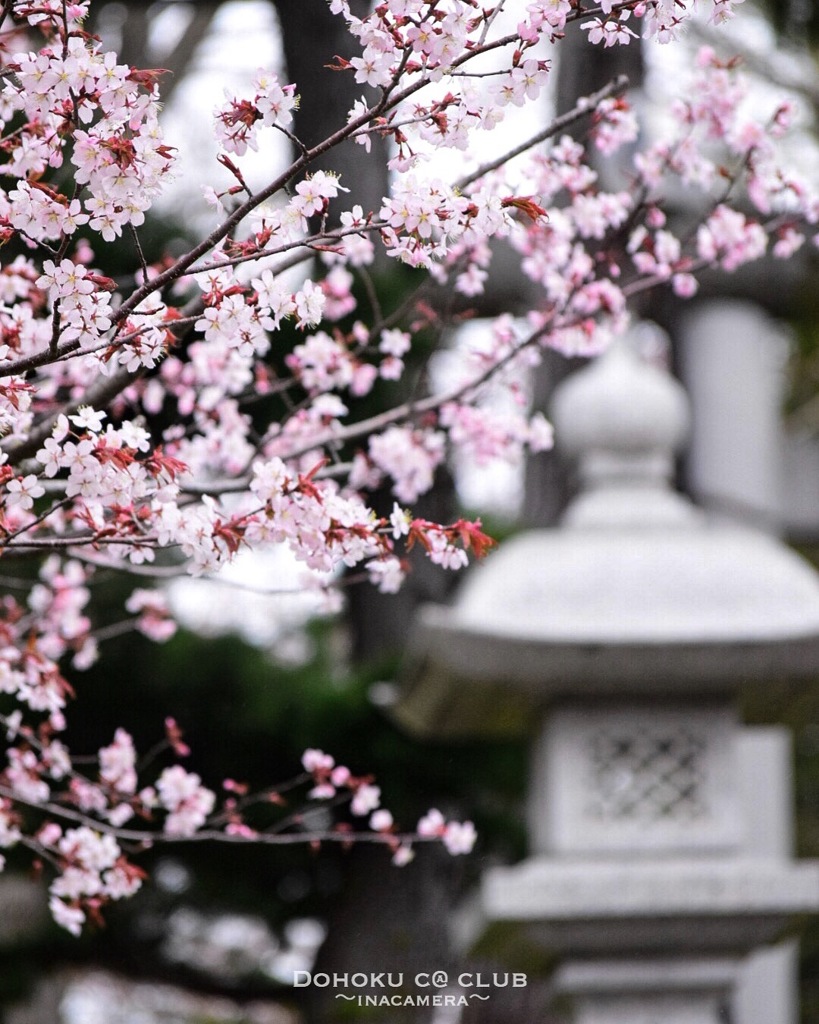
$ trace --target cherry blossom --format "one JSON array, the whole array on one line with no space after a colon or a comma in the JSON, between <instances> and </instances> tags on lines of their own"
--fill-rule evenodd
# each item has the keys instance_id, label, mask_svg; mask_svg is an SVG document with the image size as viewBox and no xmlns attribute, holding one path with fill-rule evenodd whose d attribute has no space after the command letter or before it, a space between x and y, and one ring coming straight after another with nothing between
<instances>
[{"instance_id":1,"label":"cherry blossom","mask_svg":"<svg viewBox=\"0 0 819 1024\"><path fill-rule=\"evenodd\" d=\"M131 850L193 838L222 842L378 842L398 865L409 862L418 841L437 841L455 855L471 851L476 829L433 810L403 834L373 777L314 748L303 753L299 808L318 801L334 821L324 832L299 831L297 806L272 830L253 811L287 802L275 786L255 797L236 779L204 780L173 719L149 759L139 753L125 722L92 757L65 746L67 718L83 711L73 683L125 629L165 642L177 628L160 583L170 575L210 576L244 552L286 547L304 569L304 584L337 608L348 573L391 595L410 573L413 550L445 570L458 570L493 547L479 520L429 521L411 509L449 461L514 461L552 445L551 426L530 404L528 381L546 349L591 357L627 326L631 297L658 285L691 297L705 267L730 272L766 254L783 259L819 240L819 194L782 149L798 120L790 98L758 103L739 64L703 47L666 125L655 131L640 125L621 80L614 80L538 131L534 113L515 142L481 165L470 142L506 121L513 107L534 112L552 71L544 55L574 20L600 46L628 45L638 35L672 43L699 7L716 26L732 17L739 0L681 3L676 0L605 0L587 11L567 0L529 0L512 33L502 34L492 10L472 0L385 0L358 17L344 0L328 0L353 37L353 56L332 66L361 85L363 94L332 134L311 149L293 137L299 86L259 67L243 95L229 93L209 121L221 150L202 200L213 228L180 253L148 264L138 243L145 219L174 171L175 151L161 124L162 74L128 67L84 30L88 3L18 0L2 6L8 37L0 96L0 241L11 255L0 270L0 552L36 562L28 588L0 600L0 690L15 707L0 720L8 742L0 775L0 848L23 847L53 868L48 899L56 922L76 935L109 903L130 896L144 881ZM495 317L476 343L453 349L448 385L428 392L417 351L433 337L444 347L492 276L496 240L501 240L539 295L529 309ZM369 149L375 135L390 145L391 186L372 210L347 203L348 183L331 170L336 147L351 139ZM295 141L293 163L254 190L247 183L244 157L267 132ZM394 308L383 304L371 270L377 259L405 264L417 287ZM139 575L114 622L101 617L95 591L101 570ZM111 242L128 232L141 265L130 279L108 266ZM391 513L376 512L373 493L385 487L395 498Z\"/></svg>"},{"instance_id":2,"label":"cherry blossom","mask_svg":"<svg viewBox=\"0 0 819 1024\"><path fill-rule=\"evenodd\" d=\"M447 821L442 813L437 809L432 809L418 822L417 829L419 835L426 837L441 837L444 844L450 853L454 855L470 853L477 836L472 822L461 822Z\"/></svg>"},{"instance_id":3,"label":"cherry blossom","mask_svg":"<svg viewBox=\"0 0 819 1024\"><path fill-rule=\"evenodd\" d=\"M202 786L200 777L196 774L188 772L178 764L164 770L157 781L156 787L159 803L169 812L163 827L168 834L187 836L192 834L205 822L215 803L215 793Z\"/></svg>"}]
</instances>

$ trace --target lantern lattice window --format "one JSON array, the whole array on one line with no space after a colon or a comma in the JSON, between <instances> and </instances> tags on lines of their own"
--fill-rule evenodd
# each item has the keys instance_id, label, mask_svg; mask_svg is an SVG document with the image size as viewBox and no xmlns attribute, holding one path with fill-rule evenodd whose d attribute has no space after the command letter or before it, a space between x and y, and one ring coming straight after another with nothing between
<instances>
[{"instance_id":1,"label":"lantern lattice window","mask_svg":"<svg viewBox=\"0 0 819 1024\"><path fill-rule=\"evenodd\" d=\"M600 728L589 737L586 816L595 820L638 820L648 822L669 819L700 820L709 815L706 787L706 737L685 725L669 728Z\"/></svg>"}]
</instances>

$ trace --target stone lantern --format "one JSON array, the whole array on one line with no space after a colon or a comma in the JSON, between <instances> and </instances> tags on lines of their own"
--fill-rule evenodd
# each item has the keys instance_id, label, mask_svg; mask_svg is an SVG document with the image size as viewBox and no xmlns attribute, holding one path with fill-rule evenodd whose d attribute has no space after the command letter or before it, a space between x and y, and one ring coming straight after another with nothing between
<instances>
[{"instance_id":1,"label":"stone lantern","mask_svg":"<svg viewBox=\"0 0 819 1024\"><path fill-rule=\"evenodd\" d=\"M415 732L443 736L534 734L529 803L530 856L521 865L487 870L469 921L472 938L519 934L548 952L559 963L553 985L570 999L575 1024L795 1024L793 944L774 945L797 917L819 911L819 863L792 860L789 739L783 728L748 728L737 718L737 690L745 682L819 676L819 578L811 567L775 539L727 521L713 521L670 487L674 454L687 435L688 407L684 391L666 373L641 361L627 339L562 384L552 408L558 440L578 461L580 491L558 528L522 533L472 571L453 606L423 608L411 647L413 657L398 715Z\"/></svg>"}]
</instances>

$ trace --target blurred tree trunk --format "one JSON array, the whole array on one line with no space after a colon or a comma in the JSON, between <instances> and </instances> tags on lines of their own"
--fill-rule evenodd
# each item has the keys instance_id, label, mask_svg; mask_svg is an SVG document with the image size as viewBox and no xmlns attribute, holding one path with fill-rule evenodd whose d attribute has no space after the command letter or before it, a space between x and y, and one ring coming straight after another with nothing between
<instances>
[{"instance_id":1,"label":"blurred tree trunk","mask_svg":"<svg viewBox=\"0 0 819 1024\"><path fill-rule=\"evenodd\" d=\"M644 70L641 47L636 39L631 45L606 48L590 45L587 36L576 22L566 27L566 37L561 44L557 75L557 115L561 114L573 107L579 98L601 88L615 76L623 74L627 76L632 88L639 88L643 84ZM571 496L571 481L567 468L556 451L549 451L532 456L527 460L524 502L520 525L528 528L550 526L557 522ZM546 348L534 385L534 404L537 409L547 410L553 390L562 379L582 364L583 360L569 359ZM572 134L582 143L588 126L582 122Z\"/></svg>"},{"instance_id":2,"label":"blurred tree trunk","mask_svg":"<svg viewBox=\"0 0 819 1024\"><path fill-rule=\"evenodd\" d=\"M170 73L162 77L161 88L163 102L167 103L175 90L183 80L199 46L208 33L221 0L200 0L184 5L190 15L190 21L178 40L170 49L163 46L152 47L150 41L150 26L159 11L159 5L152 3L128 2L105 2L91 4L91 31L101 35L104 44L114 46L122 63L140 68L152 66L156 52L161 54L161 66Z\"/></svg>"},{"instance_id":3,"label":"blurred tree trunk","mask_svg":"<svg viewBox=\"0 0 819 1024\"><path fill-rule=\"evenodd\" d=\"M281 25L288 81L296 83L301 99L295 120L294 134L309 148L331 135L346 123L349 112L355 102L368 92L367 88L355 82L353 74L330 70L327 66L338 56L348 59L361 52L357 42L350 34L343 19L331 13L327 0L274 0ZM345 205L360 204L365 213L379 210L388 185L386 141L379 136L372 136L371 152L353 142L345 142L314 163L313 169L332 170L340 175L342 187L350 189ZM360 18L371 8L368 0L351 0L351 10Z\"/></svg>"}]
</instances>

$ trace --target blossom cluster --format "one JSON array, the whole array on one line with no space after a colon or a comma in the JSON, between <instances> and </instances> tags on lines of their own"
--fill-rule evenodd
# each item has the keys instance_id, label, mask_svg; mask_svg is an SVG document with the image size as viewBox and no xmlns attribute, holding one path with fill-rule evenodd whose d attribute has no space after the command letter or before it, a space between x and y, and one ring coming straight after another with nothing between
<instances>
[{"instance_id":1,"label":"blossom cluster","mask_svg":"<svg viewBox=\"0 0 819 1024\"><path fill-rule=\"evenodd\" d=\"M125 66L83 29L88 3L17 0L6 4L0 114L0 240L10 255L0 270L0 555L39 560L23 595L0 601L0 694L15 708L3 719L9 743L0 778L0 846L24 845L57 870L50 896L55 919L75 933L109 901L131 895L142 879L121 846L198 835L261 842L272 841L244 815L250 797L228 779L222 803L195 772L171 764L146 783L126 728L96 754L97 772L80 771L63 739L76 674L91 665L111 638L130 628L163 643L176 629L163 592L145 585L174 573L213 574L243 551L287 547L307 573L305 585L336 593L353 571L387 594L400 588L416 552L453 571L492 547L479 521L432 522L411 510L449 460L464 454L484 465L550 447L551 427L530 405L528 379L547 347L571 355L595 355L628 323L630 297L658 284L690 297L706 266L730 271L767 254L783 259L817 239L819 199L812 183L781 158L780 144L794 126L791 101L758 102L738 65L704 48L667 128L647 136L621 179L600 169L637 146L641 132L621 82L614 81L509 149L481 165L470 148L478 132L488 136L515 109L539 103L566 25L575 20L602 47L627 44L638 32L668 43L699 6L717 25L730 17L738 0L603 0L592 14L568 0L529 0L511 31L499 28L505 3L486 8L475 0L384 0L360 18L345 0L327 0L357 41L358 53L333 65L363 91L336 132L311 149L297 139L298 84L259 68L246 95L228 95L210 122L222 152L204 198L216 226L183 253L145 260L138 231L173 170L174 150L162 137L159 75ZM538 295L526 312L497 316L478 340L455 350L448 389L429 393L416 342L445 344L490 281L497 241L503 242ZM399 833L373 781L308 750L304 762L313 800L345 800L370 831L330 831L329 840L366 835L390 847L398 864L412 856L412 839ZM346 203L348 183L328 169L336 146L352 140L367 150L377 135L389 141L392 184L373 210ZM248 187L243 160L268 132L294 142L294 162L256 191ZM107 621L92 599L101 567L140 575L118 621ZM475 830L431 810L412 833L460 853L471 849ZM393 260L412 279L396 308L382 308L371 271ZM132 275L114 274L110 244L129 234L140 265ZM387 488L396 500L389 515L375 511L373 493ZM167 743L180 758L187 752L172 722ZM457 175L442 171L441 153L459 155Z\"/></svg>"},{"instance_id":2,"label":"blossom cluster","mask_svg":"<svg viewBox=\"0 0 819 1024\"><path fill-rule=\"evenodd\" d=\"M412 840L440 839L452 854L469 853L476 838L471 822L444 821L436 810L428 813L410 835L400 834L391 813L381 806L381 791L370 776L357 777L324 752L309 748L303 755L304 780L311 782L304 807L293 806L276 790L250 795L245 785L228 779L222 784L226 795L217 808L217 793L203 785L201 777L176 763L161 770L153 784L141 785L139 760L131 735L119 727L111 743L97 751L97 778L80 773L50 729L40 729L35 736L16 716L2 719L6 728L22 742L9 751L9 765L0 778L0 850L24 845L59 868L49 887L49 906L57 924L78 936L87 920L98 921L105 905L137 893L147 875L124 851L124 844L151 844L188 838L205 828L211 837L275 842L286 827L298 827L310 802L347 799L352 816L368 818L371 837L391 848L395 865L407 864L413 857ZM40 824L26 835L26 808L52 810L64 799L83 823L69 829L52 819ZM257 806L277 808L288 816L278 821L276 832L261 833L249 823ZM166 746L180 756L188 753L175 722L168 720ZM322 838L348 842L354 835L343 822ZM151 822L161 819L161 832L133 827L133 821Z\"/></svg>"},{"instance_id":3,"label":"blossom cluster","mask_svg":"<svg viewBox=\"0 0 819 1024\"><path fill-rule=\"evenodd\" d=\"M373 784L370 777L355 777L345 765L337 765L333 757L317 749L308 749L301 758L305 770L310 773L315 784L309 795L315 799L332 800L345 791L351 793L350 810L353 815L361 817L368 816L371 829L388 840L393 852L393 863L401 867L410 862L414 855L411 840L398 836L394 819L390 811L381 806L381 789ZM416 835L420 840L439 839L452 855L470 854L477 837L473 822L447 821L438 809L432 809L420 819L416 828Z\"/></svg>"},{"instance_id":4,"label":"blossom cluster","mask_svg":"<svg viewBox=\"0 0 819 1024\"><path fill-rule=\"evenodd\" d=\"M281 85L276 75L260 69L253 78L254 95L253 100L228 96L226 105L217 112L214 122L216 137L226 152L242 155L250 148L257 149L256 128L277 126L286 130L292 122L297 99L294 85Z\"/></svg>"},{"instance_id":5,"label":"blossom cluster","mask_svg":"<svg viewBox=\"0 0 819 1024\"><path fill-rule=\"evenodd\" d=\"M173 153L164 143L158 120L158 87L152 76L117 63L114 53L103 54L80 33L76 16L82 13L82 5L73 5L74 16L67 10L64 21L49 18L43 5L17 4L20 15L41 26L46 20L57 28L55 43L33 52L15 54L6 67L14 74L5 77L0 97L0 124L4 130L5 173L19 179L16 188L0 191L0 224L34 242L59 242L85 224L109 241L121 234L125 225L139 226L173 164ZM70 198L39 180L49 168L61 168L68 159L74 184L85 186L83 199ZM22 114L25 130L5 132Z\"/></svg>"}]
</instances>

